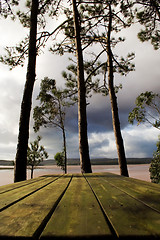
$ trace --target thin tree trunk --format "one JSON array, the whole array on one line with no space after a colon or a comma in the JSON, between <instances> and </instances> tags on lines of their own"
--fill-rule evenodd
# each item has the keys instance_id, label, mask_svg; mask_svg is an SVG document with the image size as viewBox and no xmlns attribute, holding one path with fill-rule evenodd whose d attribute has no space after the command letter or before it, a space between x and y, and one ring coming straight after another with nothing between
<instances>
[{"instance_id":1,"label":"thin tree trunk","mask_svg":"<svg viewBox=\"0 0 160 240\"><path fill-rule=\"evenodd\" d=\"M114 80L113 65L113 61L111 47L110 42L111 44L111 38L112 20L112 16L111 5L110 8L110 14L108 30L107 39L107 59L108 81L110 100L111 101L112 117L113 127L115 136L117 149L119 165L120 167L120 174L124 176L129 176L127 166L123 141L121 133L119 117L118 111L118 107L117 100L114 88Z\"/></svg>"},{"instance_id":2,"label":"thin tree trunk","mask_svg":"<svg viewBox=\"0 0 160 240\"><path fill-rule=\"evenodd\" d=\"M31 180L33 177L34 165L31 165Z\"/></svg>"},{"instance_id":3,"label":"thin tree trunk","mask_svg":"<svg viewBox=\"0 0 160 240\"><path fill-rule=\"evenodd\" d=\"M26 180L26 176L27 156L28 141L29 135L29 128L30 114L32 102L32 95L35 79L36 57L36 44L37 24L38 2L38 0L32 0L31 14L30 27L29 51L28 58L28 63L26 80L21 107L20 121L19 124L19 132L17 148L15 167L15 172L14 181L16 182Z\"/></svg>"},{"instance_id":4,"label":"thin tree trunk","mask_svg":"<svg viewBox=\"0 0 160 240\"><path fill-rule=\"evenodd\" d=\"M65 132L64 123L63 115L61 107L61 101L59 97L57 98L58 102L59 106L58 105L59 109L60 121L61 131L62 129L63 141L64 156L64 172L67 173L67 158L66 143L66 136Z\"/></svg>"},{"instance_id":5,"label":"thin tree trunk","mask_svg":"<svg viewBox=\"0 0 160 240\"><path fill-rule=\"evenodd\" d=\"M67 157L66 144L66 138L64 126L62 130L63 132L63 141L64 155L64 172L67 173Z\"/></svg>"},{"instance_id":6,"label":"thin tree trunk","mask_svg":"<svg viewBox=\"0 0 160 240\"><path fill-rule=\"evenodd\" d=\"M81 44L80 31L79 21L78 16L78 12L76 4L76 0L72 0L73 10L74 27L75 35L76 50L77 60L77 71L78 91L78 117L79 137L79 147L80 157L81 171L86 173L90 173L92 172L89 154L88 138L87 133L87 124L86 103L86 90L84 76L84 72L83 57Z\"/></svg>"}]
</instances>

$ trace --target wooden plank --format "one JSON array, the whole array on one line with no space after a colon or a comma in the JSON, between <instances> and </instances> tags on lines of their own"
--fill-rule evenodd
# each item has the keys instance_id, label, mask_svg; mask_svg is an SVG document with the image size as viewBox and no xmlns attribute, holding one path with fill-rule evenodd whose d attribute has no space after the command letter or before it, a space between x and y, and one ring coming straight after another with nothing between
<instances>
[{"instance_id":1,"label":"wooden plank","mask_svg":"<svg viewBox=\"0 0 160 240\"><path fill-rule=\"evenodd\" d=\"M22 187L26 185L33 184L31 183L36 182L44 179L44 177L40 177L32 179L31 179L15 183L8 184L6 185L0 186L0 194L1 194L8 191L12 191L14 189Z\"/></svg>"},{"instance_id":2,"label":"wooden plank","mask_svg":"<svg viewBox=\"0 0 160 240\"><path fill-rule=\"evenodd\" d=\"M120 238L131 239L151 239L160 238L160 214L145 205L141 202L138 201L114 186L109 184L105 179L105 175L98 177L98 175L85 174L86 177L94 191L96 195L101 203L106 214L112 223L118 234ZM110 174L110 179L114 179L115 176L111 176Z\"/></svg>"},{"instance_id":3,"label":"wooden plank","mask_svg":"<svg viewBox=\"0 0 160 240\"><path fill-rule=\"evenodd\" d=\"M97 173L96 176L106 176L109 181L110 178L114 180L120 180L121 178L121 181L125 181L137 184L139 184L139 182L141 182L141 186L144 186L148 188L154 189L156 191L160 191L160 185L158 184L153 183L146 181L141 180L134 178L128 177L130 178L119 175L110 173L106 172L108 173Z\"/></svg>"},{"instance_id":4,"label":"wooden plank","mask_svg":"<svg viewBox=\"0 0 160 240\"><path fill-rule=\"evenodd\" d=\"M55 210L51 218L43 232L40 239L46 239L51 238L55 239L60 238L76 239L95 238L101 239L105 238L109 239L113 239L113 236L110 230L103 214L97 201L88 184L82 175L74 175L70 185L67 190L65 194Z\"/></svg>"},{"instance_id":5,"label":"wooden plank","mask_svg":"<svg viewBox=\"0 0 160 240\"><path fill-rule=\"evenodd\" d=\"M5 208L6 208L20 200L24 198L38 190L42 188L46 185L52 182L57 179L59 178L57 177L49 177L45 178L40 181L33 182L33 183L28 185L28 184L20 188L16 188L11 191L4 192L4 193L0 195L0 211L1 211Z\"/></svg>"},{"instance_id":6,"label":"wooden plank","mask_svg":"<svg viewBox=\"0 0 160 240\"><path fill-rule=\"evenodd\" d=\"M39 239L39 235L43 229L45 225L53 211L61 195L67 187L69 182L70 182L71 176L65 176L60 178L56 181L50 184L44 188L38 191L17 203L6 209L1 212L0 217L0 239L6 238L10 239L11 237L15 238L26 239Z\"/></svg>"},{"instance_id":7,"label":"wooden plank","mask_svg":"<svg viewBox=\"0 0 160 240\"><path fill-rule=\"evenodd\" d=\"M133 197L141 201L160 212L160 205L159 201L160 197L160 185L143 181L131 178L122 177L122 176L114 177L116 176L112 177L111 176L107 174L105 178L103 177L107 182L115 186ZM100 175L98 176L102 178L102 176Z\"/></svg>"}]
</instances>

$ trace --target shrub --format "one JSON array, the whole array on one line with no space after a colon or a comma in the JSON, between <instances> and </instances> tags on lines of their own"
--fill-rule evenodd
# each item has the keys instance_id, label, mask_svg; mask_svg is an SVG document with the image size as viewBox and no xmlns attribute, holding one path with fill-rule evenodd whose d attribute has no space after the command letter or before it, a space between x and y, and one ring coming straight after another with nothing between
<instances>
[{"instance_id":1,"label":"shrub","mask_svg":"<svg viewBox=\"0 0 160 240\"><path fill-rule=\"evenodd\" d=\"M160 183L160 136L159 139L157 143L157 150L154 152L152 161L151 162L150 167L149 169L151 182L156 183Z\"/></svg>"},{"instance_id":2,"label":"shrub","mask_svg":"<svg viewBox=\"0 0 160 240\"><path fill-rule=\"evenodd\" d=\"M55 160L57 164L57 166L61 167L61 168L64 172L65 168L65 159L64 152L58 152L54 157Z\"/></svg>"}]
</instances>

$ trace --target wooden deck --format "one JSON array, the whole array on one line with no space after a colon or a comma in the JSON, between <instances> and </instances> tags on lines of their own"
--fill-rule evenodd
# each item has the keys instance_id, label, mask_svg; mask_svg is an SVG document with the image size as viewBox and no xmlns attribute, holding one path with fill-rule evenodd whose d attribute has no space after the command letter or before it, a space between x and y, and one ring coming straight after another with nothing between
<instances>
[{"instance_id":1,"label":"wooden deck","mask_svg":"<svg viewBox=\"0 0 160 240\"><path fill-rule=\"evenodd\" d=\"M0 187L0 239L90 239L143 239L160 239L160 185L150 183L109 173L94 173L96 174L51 175L40 177L35 179Z\"/></svg>"}]
</instances>

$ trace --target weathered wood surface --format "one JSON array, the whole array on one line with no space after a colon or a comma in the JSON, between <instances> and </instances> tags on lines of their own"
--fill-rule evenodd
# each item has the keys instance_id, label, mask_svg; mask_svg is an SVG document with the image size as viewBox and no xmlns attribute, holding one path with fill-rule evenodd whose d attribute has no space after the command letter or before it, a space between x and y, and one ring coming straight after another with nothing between
<instances>
[{"instance_id":1,"label":"weathered wood surface","mask_svg":"<svg viewBox=\"0 0 160 240\"><path fill-rule=\"evenodd\" d=\"M49 175L30 180L4 186L0 187L0 239L78 239L89 239L87 238L103 239L160 239L160 185L150 183L109 173L96 173L94 174L83 174Z\"/></svg>"}]
</instances>

